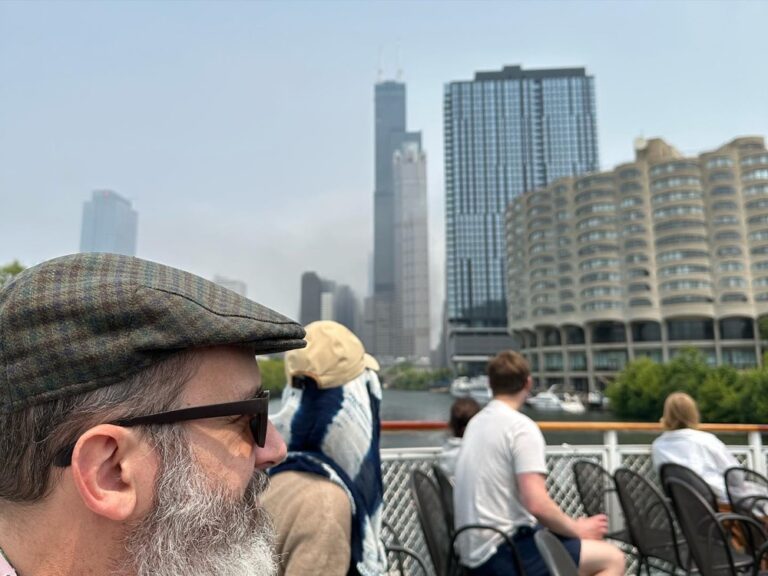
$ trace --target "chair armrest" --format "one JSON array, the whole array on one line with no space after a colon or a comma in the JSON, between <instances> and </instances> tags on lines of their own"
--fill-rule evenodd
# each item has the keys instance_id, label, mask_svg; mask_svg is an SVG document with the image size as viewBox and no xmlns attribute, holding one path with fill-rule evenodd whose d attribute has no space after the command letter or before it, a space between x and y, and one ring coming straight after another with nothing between
<instances>
[{"instance_id":1,"label":"chair armrest","mask_svg":"<svg viewBox=\"0 0 768 576\"><path fill-rule=\"evenodd\" d=\"M731 512L727 513L716 513L715 515L718 521L721 525L727 521L733 521L750 524L754 527L768 540L768 534L764 525L753 518L745 515Z\"/></svg>"},{"instance_id":2,"label":"chair armrest","mask_svg":"<svg viewBox=\"0 0 768 576\"><path fill-rule=\"evenodd\" d=\"M522 562L512 538L506 533L500 529L493 526L478 524L470 524L463 526L454 533L451 542L451 550L454 550L456 541L459 535L468 530L487 530L492 531L502 536L505 541L509 546L515 559L516 568L518 574L524 574Z\"/></svg>"},{"instance_id":3,"label":"chair armrest","mask_svg":"<svg viewBox=\"0 0 768 576\"><path fill-rule=\"evenodd\" d=\"M416 554L416 552L406 547L399 545L393 545L389 546L384 546L387 553L393 552L403 554L410 557L416 561L425 576L428 575L428 572L425 564L421 558Z\"/></svg>"},{"instance_id":4,"label":"chair armrest","mask_svg":"<svg viewBox=\"0 0 768 576\"><path fill-rule=\"evenodd\" d=\"M733 511L742 510L752 515L751 511L757 503L762 502L768 511L768 495L749 495L737 500L733 504Z\"/></svg>"}]
</instances>

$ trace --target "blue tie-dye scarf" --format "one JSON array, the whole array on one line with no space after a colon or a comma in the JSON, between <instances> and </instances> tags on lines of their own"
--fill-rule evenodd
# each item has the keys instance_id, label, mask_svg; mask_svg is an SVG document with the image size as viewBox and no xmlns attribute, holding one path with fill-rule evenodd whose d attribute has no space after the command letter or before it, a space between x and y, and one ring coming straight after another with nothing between
<instances>
[{"instance_id":1,"label":"blue tie-dye scarf","mask_svg":"<svg viewBox=\"0 0 768 576\"><path fill-rule=\"evenodd\" d=\"M288 455L284 462L269 471L271 476L288 470L313 473L327 478L342 487L350 499L352 514L350 575L378 576L386 572L386 556L380 538L383 495L380 455L380 417L381 387L376 373L366 369L361 375L343 386L329 389L318 389L314 382L309 381L303 390L287 389L282 410L271 419L273 423L284 438L288 447Z\"/></svg>"}]
</instances>

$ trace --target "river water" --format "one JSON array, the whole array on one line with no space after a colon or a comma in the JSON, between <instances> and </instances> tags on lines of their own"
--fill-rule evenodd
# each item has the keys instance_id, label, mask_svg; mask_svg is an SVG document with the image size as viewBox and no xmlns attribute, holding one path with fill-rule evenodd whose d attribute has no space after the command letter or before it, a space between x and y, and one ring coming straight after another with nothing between
<instances>
[{"instance_id":1,"label":"river water","mask_svg":"<svg viewBox=\"0 0 768 576\"><path fill-rule=\"evenodd\" d=\"M385 389L383 393L381 416L382 420L410 420L447 421L454 398L446 392L412 391L392 389ZM382 448L441 446L447 437L448 431L426 431L412 432L387 432L382 435ZM579 415L554 412L540 412L525 406L522 411L535 421L585 421L589 422L616 421L616 417L608 410L591 410ZM601 432L574 433L570 432L545 432L545 439L549 445L574 444L603 444L603 436ZM655 439L655 434L635 434L630 438L620 438L621 442L648 443ZM280 399L270 401L270 413L278 412L280 405Z\"/></svg>"},{"instance_id":2,"label":"river water","mask_svg":"<svg viewBox=\"0 0 768 576\"><path fill-rule=\"evenodd\" d=\"M454 398L447 392L414 391L387 389L383 391L381 414L382 420L408 420L447 421ZM438 447L444 443L448 435L447 431L410 431L406 432L386 432L382 434L381 444L383 448L427 447ZM573 414L545 411L536 411L526 406L521 410L535 421L574 421L593 422L622 421L609 410L588 410L582 414ZM545 440L549 446L603 444L603 432L544 432ZM620 444L649 444L659 435L655 433L619 431L618 440ZM716 435L727 444L738 445L747 445L747 434L721 434ZM270 414L276 413L280 407L280 398L270 400ZM763 435L763 443L768 445L768 435Z\"/></svg>"}]
</instances>

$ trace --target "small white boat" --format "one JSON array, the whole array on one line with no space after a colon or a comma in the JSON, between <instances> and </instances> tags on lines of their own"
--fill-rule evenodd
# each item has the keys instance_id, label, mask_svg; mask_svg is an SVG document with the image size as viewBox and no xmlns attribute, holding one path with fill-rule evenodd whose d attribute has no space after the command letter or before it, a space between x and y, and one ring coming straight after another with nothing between
<instances>
[{"instance_id":1,"label":"small white boat","mask_svg":"<svg viewBox=\"0 0 768 576\"><path fill-rule=\"evenodd\" d=\"M492 394L489 385L487 375L480 375L472 378L462 377L455 379L451 385L450 389L451 395L457 398L466 397L471 397L479 403L484 404L490 401Z\"/></svg>"},{"instance_id":2,"label":"small white boat","mask_svg":"<svg viewBox=\"0 0 768 576\"><path fill-rule=\"evenodd\" d=\"M539 393L527 399L527 404L533 408L540 411L560 411L575 414L585 413L586 409L580 398L574 394L566 393L556 393L553 386L546 391Z\"/></svg>"}]
</instances>

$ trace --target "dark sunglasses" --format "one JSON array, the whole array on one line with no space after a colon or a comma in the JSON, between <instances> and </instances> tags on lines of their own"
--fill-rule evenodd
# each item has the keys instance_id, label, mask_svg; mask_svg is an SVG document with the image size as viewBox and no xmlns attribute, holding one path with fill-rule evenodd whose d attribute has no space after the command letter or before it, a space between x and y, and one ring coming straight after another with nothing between
<instances>
[{"instance_id":1,"label":"dark sunglasses","mask_svg":"<svg viewBox=\"0 0 768 576\"><path fill-rule=\"evenodd\" d=\"M172 424L185 421L214 418L237 415L250 417L249 427L255 443L261 448L265 447L268 423L268 414L269 392L264 390L253 399L235 402L194 407L113 421L111 424L123 427L130 427L142 425L155 425ZM70 465L75 445L73 444L59 451L54 458L54 464L59 467L66 467Z\"/></svg>"}]
</instances>

